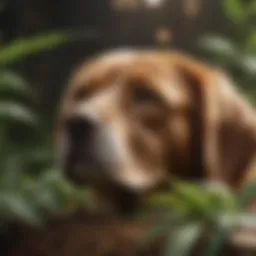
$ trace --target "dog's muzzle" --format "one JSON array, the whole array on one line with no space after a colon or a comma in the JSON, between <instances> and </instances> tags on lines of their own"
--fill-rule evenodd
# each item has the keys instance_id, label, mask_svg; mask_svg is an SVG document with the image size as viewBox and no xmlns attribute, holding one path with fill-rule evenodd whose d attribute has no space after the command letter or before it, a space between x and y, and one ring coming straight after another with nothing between
<instances>
[{"instance_id":1,"label":"dog's muzzle","mask_svg":"<svg viewBox=\"0 0 256 256\"><path fill-rule=\"evenodd\" d=\"M110 179L114 171L117 167L117 161L115 157L115 151L113 146L113 142L111 138L111 134L107 128L84 116L74 116L68 120L66 124L66 132L64 140L66 145L61 146L66 148L62 151L62 168L65 174L69 179L78 184L82 184L90 182L105 182Z\"/></svg>"}]
</instances>

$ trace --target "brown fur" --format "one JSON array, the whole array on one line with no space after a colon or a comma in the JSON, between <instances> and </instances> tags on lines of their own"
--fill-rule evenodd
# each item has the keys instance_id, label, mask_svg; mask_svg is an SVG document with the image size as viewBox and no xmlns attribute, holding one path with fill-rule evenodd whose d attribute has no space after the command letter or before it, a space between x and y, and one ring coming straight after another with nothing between
<instances>
[{"instance_id":1,"label":"brown fur","mask_svg":"<svg viewBox=\"0 0 256 256\"><path fill-rule=\"evenodd\" d=\"M169 178L171 174L184 179L195 180L218 180L236 188L249 182L255 175L255 163L256 135L256 121L253 109L235 88L230 80L220 71L215 69L188 56L176 52L138 51L135 56L129 60L120 58L115 60L115 53L110 53L108 61L101 56L92 60L75 73L63 98L57 129L56 144L65 127L65 118L71 114L74 104L88 100L114 84L118 80L120 100L114 101L98 110L104 123L121 122L124 130L126 141L125 147L130 150L137 162L153 183L145 193L136 192L136 198L154 191L163 185ZM124 204L120 200L121 195L126 194L121 183L116 182L115 185L105 184L92 185L92 189L95 191L100 203L110 203L111 207L117 204ZM145 86L152 93L153 99L145 108L139 108L132 100L132 94L138 86ZM124 164L123 170L130 168Z\"/></svg>"}]
</instances>

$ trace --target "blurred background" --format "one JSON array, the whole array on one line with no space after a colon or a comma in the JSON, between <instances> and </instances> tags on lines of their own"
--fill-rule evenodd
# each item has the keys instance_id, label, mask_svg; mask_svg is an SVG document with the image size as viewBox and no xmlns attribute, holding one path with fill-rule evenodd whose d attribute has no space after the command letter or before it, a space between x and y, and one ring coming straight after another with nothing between
<instances>
[{"instance_id":1,"label":"blurred background","mask_svg":"<svg viewBox=\"0 0 256 256\"><path fill-rule=\"evenodd\" d=\"M86 190L77 189L63 179L54 164L52 149L52 127L61 94L72 70L78 66L88 58L103 51L120 47L150 47L176 49L181 50L223 68L229 72L238 86L252 102L256 101L256 0L85 0L64 0L60 1L48 0L0 0L0 170L0 230L5 228L10 221L17 220L38 224L43 218L45 212L70 212L84 204L86 200Z\"/></svg>"}]
</instances>

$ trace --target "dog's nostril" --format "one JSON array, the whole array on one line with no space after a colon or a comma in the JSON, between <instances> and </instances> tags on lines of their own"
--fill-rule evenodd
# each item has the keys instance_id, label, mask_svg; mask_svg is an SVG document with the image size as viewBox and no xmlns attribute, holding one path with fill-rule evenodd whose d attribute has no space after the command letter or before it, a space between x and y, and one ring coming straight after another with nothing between
<instances>
[{"instance_id":1,"label":"dog's nostril","mask_svg":"<svg viewBox=\"0 0 256 256\"><path fill-rule=\"evenodd\" d=\"M81 116L77 116L70 118L67 123L67 129L70 135L73 140L79 140L83 138L87 137L91 135L95 127L93 121L85 117Z\"/></svg>"}]
</instances>

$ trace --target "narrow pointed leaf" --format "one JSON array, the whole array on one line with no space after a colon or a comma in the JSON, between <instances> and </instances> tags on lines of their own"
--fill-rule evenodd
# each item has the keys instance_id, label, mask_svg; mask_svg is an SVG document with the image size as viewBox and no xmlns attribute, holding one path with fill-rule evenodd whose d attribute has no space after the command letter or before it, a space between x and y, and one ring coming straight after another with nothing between
<instances>
[{"instance_id":1,"label":"narrow pointed leaf","mask_svg":"<svg viewBox=\"0 0 256 256\"><path fill-rule=\"evenodd\" d=\"M4 72L0 72L0 93L10 93L26 95L30 94L31 91L27 84L21 77L14 73L13 72L3 71Z\"/></svg>"},{"instance_id":2,"label":"narrow pointed leaf","mask_svg":"<svg viewBox=\"0 0 256 256\"><path fill-rule=\"evenodd\" d=\"M41 219L35 207L32 202L30 202L24 197L18 194L14 193L6 193L6 194L0 196L0 204L5 206L5 211L7 215L8 216L4 216L8 218L18 219L34 225L40 225L41 223Z\"/></svg>"},{"instance_id":3,"label":"narrow pointed leaf","mask_svg":"<svg viewBox=\"0 0 256 256\"><path fill-rule=\"evenodd\" d=\"M15 62L23 58L38 52L52 49L57 46L64 43L71 39L70 35L66 33L60 33L54 32L56 33L50 33L42 35L39 35L28 38L18 39L7 45L0 48L0 64L3 65L10 64Z\"/></svg>"},{"instance_id":4,"label":"narrow pointed leaf","mask_svg":"<svg viewBox=\"0 0 256 256\"><path fill-rule=\"evenodd\" d=\"M226 230L222 229L217 229L213 234L207 246L207 247L206 251L204 255L207 256L215 256L220 255L220 252L225 241L226 241L228 234L228 233Z\"/></svg>"},{"instance_id":5,"label":"narrow pointed leaf","mask_svg":"<svg viewBox=\"0 0 256 256\"><path fill-rule=\"evenodd\" d=\"M189 253L198 240L203 230L203 226L202 226L198 223L191 223L178 228L178 230L173 231L173 235L170 236L170 242L169 242L165 251L164 256L184 256L189 255Z\"/></svg>"},{"instance_id":6,"label":"narrow pointed leaf","mask_svg":"<svg viewBox=\"0 0 256 256\"><path fill-rule=\"evenodd\" d=\"M0 104L0 119L3 119L9 121L15 121L22 122L28 124L35 124L36 122L36 118L34 114L25 106L19 103L17 103L9 101L1 101Z\"/></svg>"},{"instance_id":7,"label":"narrow pointed leaf","mask_svg":"<svg viewBox=\"0 0 256 256\"><path fill-rule=\"evenodd\" d=\"M209 35L210 36L206 36L199 40L199 45L202 49L206 50L211 53L225 56L229 56L229 57L233 58L234 55L237 55L237 50L235 46L230 40L219 36Z\"/></svg>"}]
</instances>

